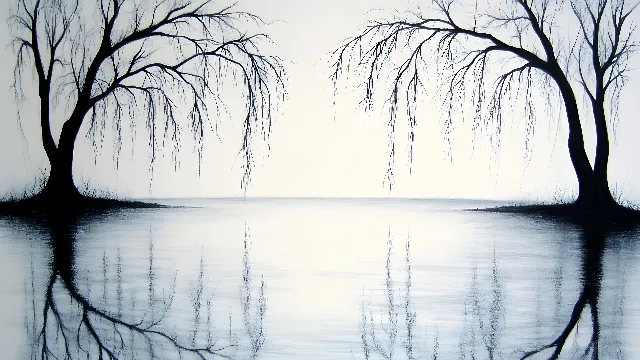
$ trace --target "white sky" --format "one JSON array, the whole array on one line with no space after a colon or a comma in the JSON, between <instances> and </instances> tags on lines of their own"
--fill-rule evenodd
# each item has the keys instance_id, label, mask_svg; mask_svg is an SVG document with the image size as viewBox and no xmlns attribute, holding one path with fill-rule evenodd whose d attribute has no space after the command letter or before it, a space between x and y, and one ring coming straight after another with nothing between
<instances>
[{"instance_id":1,"label":"white sky","mask_svg":"<svg viewBox=\"0 0 640 360\"><path fill-rule=\"evenodd\" d=\"M337 109L332 107L332 90L329 78L329 63L325 55L358 30L369 19L376 19L385 12L369 12L373 9L410 9L409 1L373 0L325 1L295 0L241 0L239 7L276 22L264 29L278 45L271 49L284 59L289 79L287 89L289 97L273 127L270 156L259 158L247 196L382 196L550 199L556 192L567 194L576 185L566 146L566 126L540 117L532 160L527 168L523 167L524 127L510 120L503 135L499 167L491 158L492 149L481 140L472 152L470 126L463 124L456 128L452 165L447 159L442 138L439 112L418 119L417 142L414 152L413 175L408 175L404 122L399 126L396 165L397 180L391 193L383 185L387 161L386 117L381 111L379 116L366 116L355 108L358 99L346 95L339 97ZM239 160L234 162L240 143L240 126L232 120L224 122L220 130L221 142L210 136L203 162L203 174L197 177L194 155L190 157L187 145L179 172L175 173L169 162L158 162L151 186L147 171L145 147L139 148L133 158L129 158L130 148L125 147L119 172L115 170L108 151L103 151L94 165L93 153L80 135L73 172L78 185L87 180L91 186L134 197L183 197L242 196ZM0 27L0 107L2 111L0 137L0 193L22 188L33 180L45 163L46 158L40 142L36 102L25 103L23 118L28 144L24 142L18 129L11 85L14 59L7 27L4 20ZM630 81L621 101L619 134L612 148L610 182L623 190L623 198L640 201L640 174L635 156L638 151L635 139L639 129L636 121L637 103L632 100L639 91L640 75L637 71L630 73ZM594 153L593 130L591 124L584 124L589 155ZM0 15L8 16L9 0L1 0ZM636 67L640 62L636 58L632 65Z\"/></svg>"}]
</instances>

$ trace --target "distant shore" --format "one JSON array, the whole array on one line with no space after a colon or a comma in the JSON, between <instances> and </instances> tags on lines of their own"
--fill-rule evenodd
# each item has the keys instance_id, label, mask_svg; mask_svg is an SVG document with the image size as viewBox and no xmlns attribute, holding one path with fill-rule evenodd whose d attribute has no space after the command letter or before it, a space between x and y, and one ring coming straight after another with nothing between
<instances>
[{"instance_id":1,"label":"distant shore","mask_svg":"<svg viewBox=\"0 0 640 360\"><path fill-rule=\"evenodd\" d=\"M516 214L585 225L595 221L604 224L633 225L640 225L640 210L630 208L618 205L596 215L586 214L578 207L572 203L549 204L521 203L505 200L432 198L382 197L231 197L205 198L151 198L129 199L105 198L82 196L66 203L51 204L37 195L26 199L16 200L0 201L0 215L9 216L34 216L67 214L71 215L92 214L125 209L157 209L181 207L185 206L161 204L157 201L202 200L260 201L289 201L293 200L308 201L322 200L329 201L408 201L412 202L449 201L457 201L480 205L476 208L467 208L463 211L472 211Z\"/></svg>"}]
</instances>

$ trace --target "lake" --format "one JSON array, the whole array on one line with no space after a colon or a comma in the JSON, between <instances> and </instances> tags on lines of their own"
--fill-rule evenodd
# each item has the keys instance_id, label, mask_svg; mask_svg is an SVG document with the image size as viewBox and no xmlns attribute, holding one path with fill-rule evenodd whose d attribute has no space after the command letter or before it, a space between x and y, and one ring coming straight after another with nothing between
<instances>
[{"instance_id":1,"label":"lake","mask_svg":"<svg viewBox=\"0 0 640 360\"><path fill-rule=\"evenodd\" d=\"M640 268L639 233L633 230L591 235L572 225L513 214L465 211L505 204L486 201L383 199L150 199L175 208L122 210L61 225L0 217L0 346L3 358L97 358L100 352L122 359L169 358L198 358L207 350L226 357L245 359L513 359L531 352L531 358L548 358L561 349L560 358L573 358L596 352L600 358L640 358Z\"/></svg>"}]
</instances>

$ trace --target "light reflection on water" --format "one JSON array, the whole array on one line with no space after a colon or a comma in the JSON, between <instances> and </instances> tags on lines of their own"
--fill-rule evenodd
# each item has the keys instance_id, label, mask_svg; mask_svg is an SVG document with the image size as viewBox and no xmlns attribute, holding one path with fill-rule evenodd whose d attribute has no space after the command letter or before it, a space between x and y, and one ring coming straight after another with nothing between
<instances>
[{"instance_id":1,"label":"light reflection on water","mask_svg":"<svg viewBox=\"0 0 640 360\"><path fill-rule=\"evenodd\" d=\"M120 212L77 221L66 234L62 230L17 220L0 219L3 276L0 286L2 301L0 334L9 358L25 358L45 348L65 352L60 322L65 324L73 358L86 358L85 350L95 355L102 339L108 348L121 349L119 358L145 358L153 352L160 358L176 358L177 348L201 348L210 343L223 354L237 358L282 359L287 358L392 358L397 359L430 358L490 359L517 358L549 344L553 345L536 356L548 359L561 341L564 345L560 358L571 358L596 348L601 358L639 358L640 349L634 341L640 335L639 308L634 300L640 294L636 234L625 233L591 236L572 226L501 214L458 211L490 205L476 202L442 201L273 200L173 200L176 204L202 206L198 208L150 209ZM50 283L59 320L49 304L46 348L40 336ZM166 333L166 338L154 333L150 342L131 325ZM94 336L83 315L87 309L105 313L89 313L89 322L101 336ZM64 241L51 241L52 237L72 239L64 248ZM571 314L579 314L576 333Z\"/></svg>"}]
</instances>

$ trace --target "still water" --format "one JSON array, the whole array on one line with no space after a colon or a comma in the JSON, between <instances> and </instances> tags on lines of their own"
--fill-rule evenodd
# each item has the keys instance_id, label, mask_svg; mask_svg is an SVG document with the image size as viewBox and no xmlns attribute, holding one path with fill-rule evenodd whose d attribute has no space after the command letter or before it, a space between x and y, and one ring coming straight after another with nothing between
<instances>
[{"instance_id":1,"label":"still water","mask_svg":"<svg viewBox=\"0 0 640 360\"><path fill-rule=\"evenodd\" d=\"M185 199L158 201L183 207L127 210L85 218L64 225L0 218L0 357L10 359L45 358L97 359L100 353L122 359L227 357L245 359L477 359L548 358L561 349L560 358L575 358L596 353L601 358L640 358L640 251L637 244L640 234L632 231L589 235L576 226L509 214L464 211L468 209L496 206L501 203L449 200L283 199Z\"/></svg>"}]
</instances>

